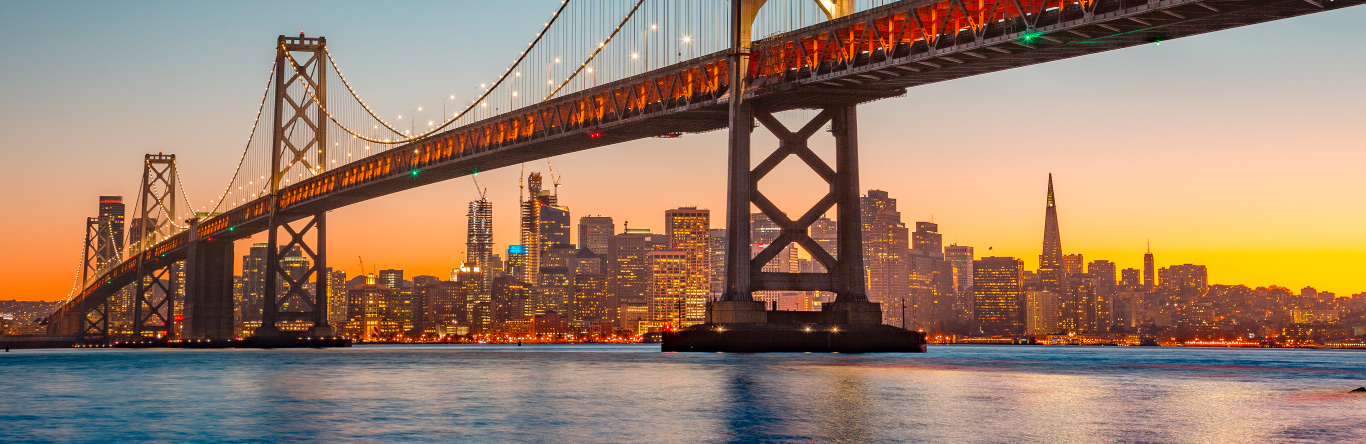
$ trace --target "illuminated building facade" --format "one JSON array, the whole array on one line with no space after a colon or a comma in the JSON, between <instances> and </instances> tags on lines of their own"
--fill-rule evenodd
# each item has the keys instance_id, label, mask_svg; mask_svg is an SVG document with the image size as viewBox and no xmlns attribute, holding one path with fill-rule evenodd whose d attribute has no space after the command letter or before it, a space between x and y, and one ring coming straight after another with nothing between
<instances>
[{"instance_id":1,"label":"illuminated building facade","mask_svg":"<svg viewBox=\"0 0 1366 444\"><path fill-rule=\"evenodd\" d=\"M1049 174L1046 202L1045 222L1042 253L1039 258L1039 266L1038 273L1041 286L1045 290L1061 293L1065 291L1066 269L1061 245L1057 211L1052 178L1051 174Z\"/></svg>"},{"instance_id":2,"label":"illuminated building facade","mask_svg":"<svg viewBox=\"0 0 1366 444\"><path fill-rule=\"evenodd\" d=\"M686 279L682 294L683 309L681 327L686 327L704 321L706 304L711 291L711 243L709 210L692 207L683 207L665 211L666 232L671 249L683 252L687 256Z\"/></svg>"},{"instance_id":3,"label":"illuminated building facade","mask_svg":"<svg viewBox=\"0 0 1366 444\"><path fill-rule=\"evenodd\" d=\"M121 196L100 196L98 208L98 227L95 242L95 263L97 268L102 269L108 264L121 262L124 249L125 231L125 208Z\"/></svg>"},{"instance_id":4,"label":"illuminated building facade","mask_svg":"<svg viewBox=\"0 0 1366 444\"><path fill-rule=\"evenodd\" d=\"M867 294L869 301L882 304L883 324L902 326L900 306L909 294L909 272L907 258L909 247L909 233L896 207L896 200L889 197L887 192L880 190L869 190L861 200L861 222L863 226L863 248Z\"/></svg>"},{"instance_id":5,"label":"illuminated building facade","mask_svg":"<svg viewBox=\"0 0 1366 444\"><path fill-rule=\"evenodd\" d=\"M685 311L685 299L690 281L688 252L677 250L650 251L647 255L651 265L650 282L650 321L672 326L675 329L680 328L686 320Z\"/></svg>"},{"instance_id":6,"label":"illuminated building facade","mask_svg":"<svg viewBox=\"0 0 1366 444\"><path fill-rule=\"evenodd\" d=\"M610 245L612 237L615 233L615 226L612 218L603 216L585 216L580 218L578 236L580 249L587 250L595 254L605 256L610 255Z\"/></svg>"},{"instance_id":7,"label":"illuminated building facade","mask_svg":"<svg viewBox=\"0 0 1366 444\"><path fill-rule=\"evenodd\" d=\"M1163 268L1159 270L1159 281L1162 288L1175 291L1184 295L1191 295L1200 296L1204 295L1208 288L1208 274L1207 269L1204 265L1182 264Z\"/></svg>"},{"instance_id":8,"label":"illuminated building facade","mask_svg":"<svg viewBox=\"0 0 1366 444\"><path fill-rule=\"evenodd\" d=\"M972 310L973 262L975 258L973 246L960 246L956 244L952 244L944 249L945 258L951 265L953 272L956 297L956 309L961 316L970 318Z\"/></svg>"},{"instance_id":9,"label":"illuminated building facade","mask_svg":"<svg viewBox=\"0 0 1366 444\"><path fill-rule=\"evenodd\" d=\"M493 269L493 228L492 205L486 197L470 202L467 214L467 235L465 264L484 271ZM479 289L482 294L488 294L490 289L490 282L486 279L479 285Z\"/></svg>"},{"instance_id":10,"label":"illuminated building facade","mask_svg":"<svg viewBox=\"0 0 1366 444\"><path fill-rule=\"evenodd\" d=\"M1043 290L1030 290L1025 292L1026 308L1026 325L1025 334L1033 336L1053 334L1061 331L1059 324L1060 298L1057 293Z\"/></svg>"},{"instance_id":11,"label":"illuminated building facade","mask_svg":"<svg viewBox=\"0 0 1366 444\"><path fill-rule=\"evenodd\" d=\"M1024 334L1024 312L1023 261L1012 257L985 257L974 262L974 321L977 326L977 331L983 334L1009 336Z\"/></svg>"}]
</instances>

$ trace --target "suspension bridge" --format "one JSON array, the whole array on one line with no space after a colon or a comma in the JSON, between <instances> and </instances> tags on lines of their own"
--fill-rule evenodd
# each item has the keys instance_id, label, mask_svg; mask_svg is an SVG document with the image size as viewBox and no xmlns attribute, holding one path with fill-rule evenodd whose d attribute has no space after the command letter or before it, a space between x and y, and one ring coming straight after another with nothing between
<instances>
[{"instance_id":1,"label":"suspension bridge","mask_svg":"<svg viewBox=\"0 0 1366 444\"><path fill-rule=\"evenodd\" d=\"M421 109L392 121L380 118L349 83L323 37L279 36L256 118L241 157L221 195L206 211L194 211L170 154L148 155L126 242L100 242L98 229L88 228L78 281L60 308L48 318L49 333L105 342L115 336L140 338L221 339L233 336L233 241L265 232L269 243L262 325L256 336L336 335L326 321L327 211L351 204L485 170L645 138L730 129L726 291L708 312L709 325L773 321L749 295L760 290L814 290L836 292L837 300L815 321L850 325L880 323L880 308L866 301L861 255L838 255L838 251L861 251L857 146L857 105L902 95L910 87L1358 5L1366 0L736 0L725 2L675 0L567 0L558 5L507 68L479 87L477 97L424 122L415 117ZM794 221L758 190L757 182L788 156L797 156L830 185L828 194ZM826 268L824 273L774 273L761 270L782 248L796 242ZM749 216L751 203L783 228L781 236L756 256L750 255ZM837 211L838 249L828 252L807 235L808 226L830 210ZM829 165L807 147L807 140L828 123L836 144L835 165ZM758 127L780 139L780 148L752 167L749 142ZM785 128L772 114L795 109L820 110L801 128ZM283 272L282 257L297 250L312 263L304 273ZM177 312L173 301L175 273L184 273L184 306ZM110 321L126 310L127 321ZM123 251L111 252L107 245L123 245Z\"/></svg>"}]
</instances>

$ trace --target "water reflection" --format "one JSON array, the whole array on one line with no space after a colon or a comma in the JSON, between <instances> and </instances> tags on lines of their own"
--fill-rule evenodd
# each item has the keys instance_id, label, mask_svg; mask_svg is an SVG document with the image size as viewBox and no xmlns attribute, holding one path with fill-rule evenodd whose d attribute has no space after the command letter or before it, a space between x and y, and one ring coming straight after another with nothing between
<instances>
[{"instance_id":1,"label":"water reflection","mask_svg":"<svg viewBox=\"0 0 1366 444\"><path fill-rule=\"evenodd\" d=\"M922 355L770 355L662 353L650 346L362 347L342 350L98 350L22 351L0 356L0 376L7 397L0 405L0 441L39 441L448 442L738 442L775 441L852 442L1223 442L1352 441L1366 435L1366 396L1346 395L1345 390L1366 384L1365 355L1353 352L994 347L937 347Z\"/></svg>"}]
</instances>

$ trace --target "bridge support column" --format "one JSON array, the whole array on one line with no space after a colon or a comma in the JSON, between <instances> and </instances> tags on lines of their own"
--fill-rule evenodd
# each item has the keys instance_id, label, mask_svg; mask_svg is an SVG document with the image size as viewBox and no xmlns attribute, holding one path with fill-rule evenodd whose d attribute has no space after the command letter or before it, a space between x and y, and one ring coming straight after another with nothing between
<instances>
[{"instance_id":1,"label":"bridge support column","mask_svg":"<svg viewBox=\"0 0 1366 444\"><path fill-rule=\"evenodd\" d=\"M188 246L186 265L186 293L184 307L185 320L182 326L182 337L186 339L232 339L234 331L233 276L233 258L234 249L232 241L214 241L210 239L194 239ZM194 219L191 223L191 233L197 232L198 221Z\"/></svg>"},{"instance_id":2,"label":"bridge support column","mask_svg":"<svg viewBox=\"0 0 1366 444\"><path fill-rule=\"evenodd\" d=\"M819 114L796 131L788 129L760 104L746 103L739 106L731 121L729 195L727 209L727 239L726 290L722 300L714 305L715 322L764 322L752 311L763 310L762 305L754 305L751 292L767 290L826 291L837 293L836 302L827 306L827 310L848 311L844 322L881 323L881 307L869 303L865 294L859 182L858 178L856 104L837 104L824 107ZM758 182L788 157L796 155L828 184L829 190L822 199L796 219L792 219L759 190ZM763 267L791 244L799 245L827 270L822 273L786 273L762 272ZM751 204L782 229L782 233L756 256L752 256L749 221ZM756 120L780 141L780 147L751 170L750 140ZM810 226L833 208L837 210L837 252L828 252L809 235ZM836 142L835 169L829 166L808 147L808 140L828 123Z\"/></svg>"},{"instance_id":3,"label":"bridge support column","mask_svg":"<svg viewBox=\"0 0 1366 444\"><path fill-rule=\"evenodd\" d=\"M175 271L175 261L167 259L165 252L148 251L160 241L168 238L174 233L176 214L176 191L178 183L175 156L158 153L145 155L141 195L140 217L131 223L132 237L138 238L133 250L137 257L136 292L133 299L133 337L139 337L155 335L161 338L168 339L174 336L174 302L179 283Z\"/></svg>"},{"instance_id":4,"label":"bridge support column","mask_svg":"<svg viewBox=\"0 0 1366 444\"><path fill-rule=\"evenodd\" d=\"M326 213L290 213L287 205L281 203L279 192L290 179L321 173L327 169L326 142L326 69L325 38L307 38L301 33L299 37L279 36L277 43L274 132L272 154L271 201L262 323L255 336L266 338L281 336L280 322L312 322L308 336L334 336L336 331L327 322ZM287 236L281 244L281 234Z\"/></svg>"}]
</instances>

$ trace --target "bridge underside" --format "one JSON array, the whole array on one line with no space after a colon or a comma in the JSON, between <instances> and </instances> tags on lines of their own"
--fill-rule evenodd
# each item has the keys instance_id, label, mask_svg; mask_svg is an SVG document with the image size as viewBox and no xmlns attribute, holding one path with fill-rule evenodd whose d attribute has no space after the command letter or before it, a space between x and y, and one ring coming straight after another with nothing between
<instances>
[{"instance_id":1,"label":"bridge underside","mask_svg":"<svg viewBox=\"0 0 1366 444\"><path fill-rule=\"evenodd\" d=\"M746 97L770 113L796 109L821 109L900 96L906 88L1248 25L1359 5L1366 0L1109 0L1063 3L1061 9L1046 9L1042 3L1020 0L991 0L970 5L958 0L920 0L897 2L756 42L746 72ZM596 87L443 133L348 164L280 190L276 223L304 218L358 202L477 172L649 137L718 130L728 127L728 63L723 52ZM135 257L105 273L49 318L52 334L75 335L82 330L82 319L122 287L136 281L138 273ZM269 229L269 198L261 198L199 223L194 239L222 242L244 238ZM183 232L144 252L147 264L184 259L190 242ZM972 13L1007 4L1040 4L1039 12L984 21L959 28L955 20L971 23Z\"/></svg>"}]
</instances>

